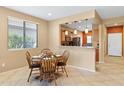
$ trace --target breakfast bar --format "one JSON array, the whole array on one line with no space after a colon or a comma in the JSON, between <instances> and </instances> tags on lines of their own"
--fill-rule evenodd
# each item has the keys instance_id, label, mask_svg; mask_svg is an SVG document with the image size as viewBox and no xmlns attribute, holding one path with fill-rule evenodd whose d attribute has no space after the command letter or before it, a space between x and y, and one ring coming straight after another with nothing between
<instances>
[{"instance_id":1,"label":"breakfast bar","mask_svg":"<svg viewBox=\"0 0 124 93\"><path fill-rule=\"evenodd\" d=\"M91 46L86 46L82 47L76 46L60 46L59 48L62 50L68 50L70 52L70 56L68 62L68 66L74 67L75 68L89 71L94 72L96 71L95 63L96 65L95 56L95 48Z\"/></svg>"}]
</instances>

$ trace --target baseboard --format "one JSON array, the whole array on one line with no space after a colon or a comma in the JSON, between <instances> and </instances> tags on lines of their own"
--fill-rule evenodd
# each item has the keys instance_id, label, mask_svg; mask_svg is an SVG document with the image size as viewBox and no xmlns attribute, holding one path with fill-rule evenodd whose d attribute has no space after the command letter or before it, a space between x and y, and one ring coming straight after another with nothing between
<instances>
[{"instance_id":1,"label":"baseboard","mask_svg":"<svg viewBox=\"0 0 124 93\"><path fill-rule=\"evenodd\" d=\"M97 72L94 70L90 70L86 68L75 66L71 65L67 65L70 67L82 70L85 70L91 72Z\"/></svg>"}]
</instances>

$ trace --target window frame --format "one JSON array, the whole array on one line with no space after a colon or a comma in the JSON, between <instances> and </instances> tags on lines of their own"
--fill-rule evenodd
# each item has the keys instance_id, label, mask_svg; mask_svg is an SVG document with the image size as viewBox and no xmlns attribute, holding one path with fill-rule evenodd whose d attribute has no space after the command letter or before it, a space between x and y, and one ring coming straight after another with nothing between
<instances>
[{"instance_id":1,"label":"window frame","mask_svg":"<svg viewBox=\"0 0 124 93\"><path fill-rule=\"evenodd\" d=\"M33 22L29 20L24 20L20 18L17 18L17 17L12 17L12 16L9 16L7 17L7 48L9 51L27 50L27 49L35 49L38 48L38 46L39 44L38 44L38 25L40 24L36 22ZM9 24L8 23L9 23L9 18L15 18L15 19L22 20L23 21L23 42L25 42L25 36L27 36L25 35L26 34L26 30L25 30L26 28L25 27L27 26L25 24L26 22L29 22L35 24L36 25L36 47L35 48L26 48L25 45L23 46L23 48L9 48L9 38L8 37L9 37ZM25 43L24 44L25 44Z\"/></svg>"}]
</instances>

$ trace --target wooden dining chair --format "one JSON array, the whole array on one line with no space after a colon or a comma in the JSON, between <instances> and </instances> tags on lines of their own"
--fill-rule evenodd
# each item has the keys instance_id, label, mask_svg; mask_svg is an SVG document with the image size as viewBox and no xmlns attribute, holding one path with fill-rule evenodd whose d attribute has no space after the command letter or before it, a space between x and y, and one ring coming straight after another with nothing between
<instances>
[{"instance_id":1,"label":"wooden dining chair","mask_svg":"<svg viewBox=\"0 0 124 93\"><path fill-rule=\"evenodd\" d=\"M56 80L56 76L55 75L57 62L55 58L49 57L45 57L44 59L43 57L41 68L41 73L42 71L41 76L41 81L42 79L45 80L51 80L51 79L55 81L55 85L57 85Z\"/></svg>"},{"instance_id":2,"label":"wooden dining chair","mask_svg":"<svg viewBox=\"0 0 124 93\"><path fill-rule=\"evenodd\" d=\"M30 71L30 73L27 81L28 83L31 76L33 70L34 71L40 70L41 65L39 64L33 64L31 57L31 55L29 51L28 51L24 54L26 55L26 59L28 63Z\"/></svg>"},{"instance_id":3,"label":"wooden dining chair","mask_svg":"<svg viewBox=\"0 0 124 93\"><path fill-rule=\"evenodd\" d=\"M31 53L28 51L27 50L26 54L31 57Z\"/></svg>"},{"instance_id":4,"label":"wooden dining chair","mask_svg":"<svg viewBox=\"0 0 124 93\"><path fill-rule=\"evenodd\" d=\"M41 53L46 56L49 57L47 56L51 57L53 54L53 52L48 48L46 48L42 50Z\"/></svg>"},{"instance_id":5,"label":"wooden dining chair","mask_svg":"<svg viewBox=\"0 0 124 93\"><path fill-rule=\"evenodd\" d=\"M41 53L46 53L52 51L48 48L44 48L46 49L41 50Z\"/></svg>"},{"instance_id":6,"label":"wooden dining chair","mask_svg":"<svg viewBox=\"0 0 124 93\"><path fill-rule=\"evenodd\" d=\"M58 58L57 68L57 72L58 72L60 68L62 71L63 72L65 72L67 77L68 77L68 74L66 70L66 66L69 56L69 52L66 50L65 50L60 58Z\"/></svg>"}]
</instances>

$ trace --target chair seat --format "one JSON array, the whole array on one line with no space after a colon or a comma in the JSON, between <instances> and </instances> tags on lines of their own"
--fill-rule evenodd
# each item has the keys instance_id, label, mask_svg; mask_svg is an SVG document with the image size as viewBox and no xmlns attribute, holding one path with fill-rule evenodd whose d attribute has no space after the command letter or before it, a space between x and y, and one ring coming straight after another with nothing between
<instances>
[{"instance_id":1,"label":"chair seat","mask_svg":"<svg viewBox=\"0 0 124 93\"><path fill-rule=\"evenodd\" d=\"M64 66L67 65L63 62L59 62L58 61L57 66Z\"/></svg>"},{"instance_id":2,"label":"chair seat","mask_svg":"<svg viewBox=\"0 0 124 93\"><path fill-rule=\"evenodd\" d=\"M42 66L39 64L32 64L32 68L38 68Z\"/></svg>"}]
</instances>

